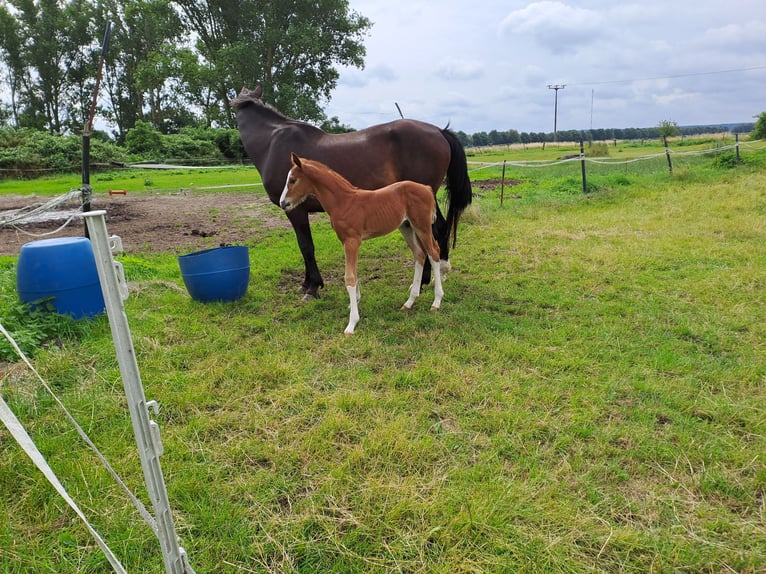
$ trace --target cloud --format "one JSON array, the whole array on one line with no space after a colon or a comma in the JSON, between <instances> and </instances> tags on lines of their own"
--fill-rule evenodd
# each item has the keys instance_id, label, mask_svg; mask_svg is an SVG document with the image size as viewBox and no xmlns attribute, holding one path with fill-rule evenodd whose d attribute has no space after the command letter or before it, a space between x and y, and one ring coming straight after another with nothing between
<instances>
[{"instance_id":1,"label":"cloud","mask_svg":"<svg viewBox=\"0 0 766 574\"><path fill-rule=\"evenodd\" d=\"M399 79L399 75L394 68L386 64L377 64L369 69L369 74L374 81L387 82L394 81Z\"/></svg>"},{"instance_id":2,"label":"cloud","mask_svg":"<svg viewBox=\"0 0 766 574\"><path fill-rule=\"evenodd\" d=\"M396 71L391 67L385 64L377 64L363 70L359 70L354 68L344 68L338 84L353 88L365 88L375 82L383 82L383 83L396 81L399 77Z\"/></svg>"},{"instance_id":3,"label":"cloud","mask_svg":"<svg viewBox=\"0 0 766 574\"><path fill-rule=\"evenodd\" d=\"M762 49L766 42L766 21L761 21L755 20L741 24L729 24L724 26L706 30L704 34L704 41L719 46L728 46L739 47L750 44L752 50Z\"/></svg>"},{"instance_id":4,"label":"cloud","mask_svg":"<svg viewBox=\"0 0 766 574\"><path fill-rule=\"evenodd\" d=\"M437 6L424 0L349 0L349 5L377 23L367 40L367 66L363 71L344 68L326 113L338 116L343 123L359 128L398 117L393 101L399 103L405 115L443 125L449 120L454 128L469 133L499 129L540 132L553 129L554 93L546 87L550 84L567 84L558 95L558 129L597 127L655 126L659 120L670 118L684 124L748 121L763 110L766 80L766 18L762 0L736 0L724 3L677 0L671 11L665 0L588 0L487 0L473 5L463 0L443 0Z\"/></svg>"},{"instance_id":5,"label":"cloud","mask_svg":"<svg viewBox=\"0 0 766 574\"><path fill-rule=\"evenodd\" d=\"M471 62L463 60L450 60L442 63L437 70L437 74L447 80L469 81L478 79L484 75L484 66L478 62Z\"/></svg>"},{"instance_id":6,"label":"cloud","mask_svg":"<svg viewBox=\"0 0 766 574\"><path fill-rule=\"evenodd\" d=\"M500 22L500 30L502 34L507 35L514 34L531 36L547 49L554 53L561 53L575 46L586 44L591 42L603 33L604 18L601 13L592 10L572 7L560 1L544 0L540 2L533 3L522 9L511 12Z\"/></svg>"},{"instance_id":7,"label":"cloud","mask_svg":"<svg viewBox=\"0 0 766 574\"><path fill-rule=\"evenodd\" d=\"M694 100L700 96L700 94L691 92L687 92L680 89L676 89L672 91L664 94L659 94L654 96L654 101L663 106L669 106Z\"/></svg>"}]
</instances>

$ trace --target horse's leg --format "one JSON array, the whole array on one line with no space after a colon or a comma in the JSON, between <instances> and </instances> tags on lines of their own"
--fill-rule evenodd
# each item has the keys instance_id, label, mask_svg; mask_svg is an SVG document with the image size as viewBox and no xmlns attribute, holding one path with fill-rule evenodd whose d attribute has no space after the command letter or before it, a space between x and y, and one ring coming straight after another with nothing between
<instances>
[{"instance_id":1,"label":"horse's leg","mask_svg":"<svg viewBox=\"0 0 766 574\"><path fill-rule=\"evenodd\" d=\"M303 298L304 301L319 297L319 288L324 287L323 280L319 271L315 257L315 249L311 233L309 222L308 212L300 207L291 211L287 214L288 218L292 225L295 232L298 244L304 260L305 270L304 280L301 287L305 294Z\"/></svg>"},{"instance_id":2,"label":"horse's leg","mask_svg":"<svg viewBox=\"0 0 766 574\"><path fill-rule=\"evenodd\" d=\"M356 239L349 239L344 242L345 262L345 282L350 301L350 307L349 322L343 334L349 335L353 334L360 317L358 308L359 292L357 270L358 253L360 244L360 240Z\"/></svg>"},{"instance_id":3,"label":"horse's leg","mask_svg":"<svg viewBox=\"0 0 766 574\"><path fill-rule=\"evenodd\" d=\"M409 297L402 307L402 311L411 309L420 293L422 284L422 278L424 271L425 253L421 247L410 224L406 221L399 229L412 252L415 262L415 269L413 281L410 287L410 293Z\"/></svg>"},{"instance_id":4,"label":"horse's leg","mask_svg":"<svg viewBox=\"0 0 766 574\"><path fill-rule=\"evenodd\" d=\"M449 250L450 246L449 235L449 229L446 220L441 212L438 203L436 205L436 220L432 226L433 231L433 235L440 249L440 269L443 276L452 269L449 259Z\"/></svg>"},{"instance_id":5,"label":"horse's leg","mask_svg":"<svg viewBox=\"0 0 766 574\"><path fill-rule=\"evenodd\" d=\"M428 254L428 260L430 261L432 268L439 271L434 273L434 299L431 310L439 309L444 293L442 285L440 249L427 227L423 228L413 227L413 232L415 236L416 243Z\"/></svg>"},{"instance_id":6,"label":"horse's leg","mask_svg":"<svg viewBox=\"0 0 766 574\"><path fill-rule=\"evenodd\" d=\"M432 234L440 249L441 256L440 261L440 271L444 276L451 268L449 260L449 230L446 220L441 212L438 202L436 204L436 218L432 225ZM427 285L430 281L431 277L431 265L427 258L426 261L421 286Z\"/></svg>"},{"instance_id":7,"label":"horse's leg","mask_svg":"<svg viewBox=\"0 0 766 574\"><path fill-rule=\"evenodd\" d=\"M441 271L434 273L434 300L431 307L431 310L435 310L439 308L444 294L442 283ZM429 254L429 259L434 269L440 269L441 260L435 259Z\"/></svg>"}]
</instances>

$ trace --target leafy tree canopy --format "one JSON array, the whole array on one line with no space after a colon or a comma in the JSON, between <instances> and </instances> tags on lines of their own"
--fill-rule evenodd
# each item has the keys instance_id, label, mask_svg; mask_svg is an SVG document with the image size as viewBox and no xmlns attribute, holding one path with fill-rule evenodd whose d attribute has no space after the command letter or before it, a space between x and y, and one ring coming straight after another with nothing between
<instances>
[{"instance_id":1,"label":"leafy tree canopy","mask_svg":"<svg viewBox=\"0 0 766 574\"><path fill-rule=\"evenodd\" d=\"M364 67L365 48L362 41L372 22L350 9L346 0L67 0L0 0L0 74L11 90L10 109L4 112L16 127L33 127L55 133L74 133L85 123L97 73L103 33L109 23L113 24L101 93L108 103L99 109L99 116L116 125L115 135L121 142L138 121L145 121L161 133L177 133L186 126L235 126L234 117L228 103L243 85L263 85L266 100L289 116L319 122L325 119L322 108L338 82L338 66Z\"/></svg>"},{"instance_id":2,"label":"leafy tree canopy","mask_svg":"<svg viewBox=\"0 0 766 574\"><path fill-rule=\"evenodd\" d=\"M680 130L677 123L675 121L667 120L663 120L658 124L658 128L659 132L661 138L665 138L680 135Z\"/></svg>"}]
</instances>

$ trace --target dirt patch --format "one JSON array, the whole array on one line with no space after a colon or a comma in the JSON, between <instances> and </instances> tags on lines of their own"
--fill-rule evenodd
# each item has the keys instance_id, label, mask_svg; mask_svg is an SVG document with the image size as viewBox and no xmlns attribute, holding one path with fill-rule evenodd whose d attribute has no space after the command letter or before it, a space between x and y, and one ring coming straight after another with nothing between
<instances>
[{"instance_id":1,"label":"dirt patch","mask_svg":"<svg viewBox=\"0 0 766 574\"><path fill-rule=\"evenodd\" d=\"M126 252L159 252L184 253L225 244L240 244L246 242L256 233L277 228L292 229L282 211L270 202L264 193L223 192L211 193L188 192L173 194L132 193L122 195L95 194L91 209L106 211L107 233L121 237ZM54 219L21 224L16 227L0 226L0 255L18 255L21 246L59 228L78 205L74 202L58 207ZM50 199L37 196L0 196L0 213L41 203ZM59 233L45 237L82 236L84 227L82 219L78 217Z\"/></svg>"},{"instance_id":2,"label":"dirt patch","mask_svg":"<svg viewBox=\"0 0 766 574\"><path fill-rule=\"evenodd\" d=\"M206 193L190 191L170 194L166 193L135 192L124 195L95 194L92 203L92 210L105 210L108 234L120 236L126 253L171 253L180 254L225 244L240 244L250 241L254 235L276 229L292 229L284 213L270 202L264 191L254 192L224 192ZM84 224L81 218L76 218L62 231L53 235L43 235L58 229L79 206L78 199L57 208L52 219L20 224L16 227L0 226L0 255L17 255L24 243L48 237L83 236ZM51 198L32 195L0 195L0 214L45 202ZM473 182L474 194L479 195L500 186L500 179ZM506 188L521 182L506 179Z\"/></svg>"},{"instance_id":3,"label":"dirt patch","mask_svg":"<svg viewBox=\"0 0 766 574\"><path fill-rule=\"evenodd\" d=\"M503 180L499 178L493 178L495 179L490 179L472 182L472 186L474 194L478 194L500 188L503 184ZM505 179L504 183L505 189L523 183L523 180L515 179Z\"/></svg>"}]
</instances>

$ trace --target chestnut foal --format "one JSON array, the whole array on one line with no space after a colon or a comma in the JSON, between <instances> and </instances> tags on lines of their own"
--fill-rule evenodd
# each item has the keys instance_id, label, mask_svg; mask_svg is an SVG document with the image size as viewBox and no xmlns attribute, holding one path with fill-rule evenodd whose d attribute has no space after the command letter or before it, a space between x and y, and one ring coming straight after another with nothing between
<instances>
[{"instance_id":1,"label":"chestnut foal","mask_svg":"<svg viewBox=\"0 0 766 574\"><path fill-rule=\"evenodd\" d=\"M350 312L349 321L344 333L348 335L352 334L359 319L358 303L360 296L357 274L357 263L360 244L367 239L384 235L399 229L413 253L415 264L414 277L409 296L402 309L411 309L420 292L421 280L427 255L434 270L434 290L435 296L431 309L436 311L440 306L443 293L440 269L440 250L432 235L432 225L436 217L436 205L433 193L429 186L410 181L400 181L376 190L362 190L351 185L345 178L322 163L299 157L293 152L292 163L280 201L280 206L288 212L294 209L310 196L315 197L329 215L332 227L343 244L345 253L345 283L350 299Z\"/></svg>"}]
</instances>

